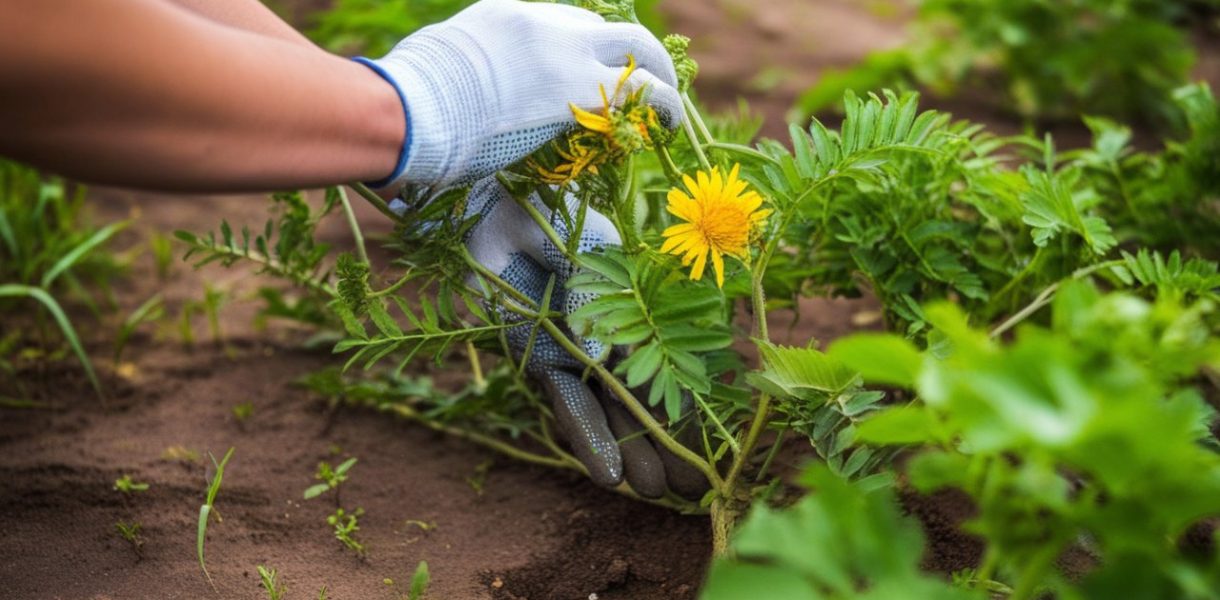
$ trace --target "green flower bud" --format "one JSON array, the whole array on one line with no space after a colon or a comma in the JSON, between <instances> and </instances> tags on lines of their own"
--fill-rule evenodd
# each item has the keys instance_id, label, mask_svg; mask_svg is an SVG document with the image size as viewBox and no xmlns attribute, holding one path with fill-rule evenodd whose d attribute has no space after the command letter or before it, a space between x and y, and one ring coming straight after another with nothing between
<instances>
[{"instance_id":1,"label":"green flower bud","mask_svg":"<svg viewBox=\"0 0 1220 600\"><path fill-rule=\"evenodd\" d=\"M682 35L672 34L664 37L663 44L670 55L675 67L679 83L679 90L683 92L687 91L697 76L699 69L698 63L688 56L690 38Z\"/></svg>"}]
</instances>

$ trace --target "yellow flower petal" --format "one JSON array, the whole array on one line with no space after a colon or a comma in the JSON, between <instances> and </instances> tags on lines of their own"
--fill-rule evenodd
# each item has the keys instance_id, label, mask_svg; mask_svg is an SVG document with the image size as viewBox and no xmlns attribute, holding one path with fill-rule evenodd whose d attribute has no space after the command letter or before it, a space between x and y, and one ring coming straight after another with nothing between
<instances>
[{"instance_id":1,"label":"yellow flower petal","mask_svg":"<svg viewBox=\"0 0 1220 600\"><path fill-rule=\"evenodd\" d=\"M693 280L701 280L706 264L707 254L705 253L700 253L695 260L694 264L691 271L690 278Z\"/></svg>"},{"instance_id":2,"label":"yellow flower petal","mask_svg":"<svg viewBox=\"0 0 1220 600\"><path fill-rule=\"evenodd\" d=\"M713 248L711 254L718 287L723 288L724 280L724 264L722 256L720 252Z\"/></svg>"},{"instance_id":3,"label":"yellow flower petal","mask_svg":"<svg viewBox=\"0 0 1220 600\"><path fill-rule=\"evenodd\" d=\"M600 133L606 134L612 132L612 125L609 119L605 117L582 109L574 104L570 104L570 108L577 122L586 129Z\"/></svg>"}]
</instances>

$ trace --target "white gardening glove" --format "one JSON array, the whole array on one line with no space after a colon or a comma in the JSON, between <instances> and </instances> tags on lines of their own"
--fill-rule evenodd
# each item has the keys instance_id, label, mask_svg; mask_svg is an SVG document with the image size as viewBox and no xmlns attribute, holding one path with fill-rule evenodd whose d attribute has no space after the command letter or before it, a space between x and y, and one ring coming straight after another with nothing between
<instances>
[{"instance_id":1,"label":"white gardening glove","mask_svg":"<svg viewBox=\"0 0 1220 600\"><path fill-rule=\"evenodd\" d=\"M594 13L571 6L510 0L482 0L447 21L424 28L403 40L389 54L378 60L359 59L396 87L407 113L407 133L397 169L386 180L371 185L396 191L407 183L436 187L473 182L517 162L575 124L569 102L589 111L604 106L599 84L612 92L631 54L639 67L625 85L629 91L648 85L648 102L656 109L661 120L672 127L679 124L683 114L673 63L663 46L647 29L635 24L609 23Z\"/></svg>"},{"instance_id":2,"label":"white gardening glove","mask_svg":"<svg viewBox=\"0 0 1220 600\"><path fill-rule=\"evenodd\" d=\"M596 483L611 488L626 480L640 496L658 498L668 489L684 496L698 498L708 489L706 479L696 470L641 433L642 427L616 398L596 382L584 379L585 367L545 331L537 331L531 347L530 340L535 325L510 311L501 311L505 321L522 323L506 331L510 349L520 361L529 347L525 370L539 383L550 400L558 428ZM465 241L473 258L524 295L541 304L551 277L556 279L551 291L550 309L567 315L594 299L592 295L569 291L564 284L577 270L493 176L473 185L468 198L466 216L480 215ZM578 254L621 244L615 227L605 216L589 208L586 214L577 248ZM572 235L566 223L573 222L581 201L570 195L564 201L567 218L558 211L551 211L536 194L528 200L549 222L565 244ZM589 356L617 361L600 342L574 338ZM689 435L698 430L691 425L683 430ZM647 389L636 393L646 398Z\"/></svg>"}]
</instances>

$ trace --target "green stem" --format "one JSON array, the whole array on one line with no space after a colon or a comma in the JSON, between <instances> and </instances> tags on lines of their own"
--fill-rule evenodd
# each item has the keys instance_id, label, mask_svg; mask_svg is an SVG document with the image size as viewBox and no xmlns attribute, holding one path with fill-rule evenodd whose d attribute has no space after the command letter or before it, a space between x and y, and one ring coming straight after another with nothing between
<instances>
[{"instance_id":1,"label":"green stem","mask_svg":"<svg viewBox=\"0 0 1220 600\"><path fill-rule=\"evenodd\" d=\"M778 433L776 439L771 448L768 452L761 467L755 479L756 484L760 482L765 478L766 474L769 470L772 463L782 446L789 429L789 425L785 425Z\"/></svg>"},{"instance_id":2,"label":"green stem","mask_svg":"<svg viewBox=\"0 0 1220 600\"><path fill-rule=\"evenodd\" d=\"M472 257L467 249L463 245L461 253L468 267L480 276L492 283L502 290L515 300L522 302L525 306L533 308L538 308L537 302L524 294L492 272Z\"/></svg>"},{"instance_id":3,"label":"green stem","mask_svg":"<svg viewBox=\"0 0 1220 600\"><path fill-rule=\"evenodd\" d=\"M343 186L336 187L344 212L345 216L352 233L355 243L358 256L364 265L371 265L366 249L363 235L355 216L351 203Z\"/></svg>"},{"instance_id":4,"label":"green stem","mask_svg":"<svg viewBox=\"0 0 1220 600\"><path fill-rule=\"evenodd\" d=\"M706 171L711 171L711 165L704 151L692 124L690 116L683 120L682 127L685 134L693 150L702 169Z\"/></svg>"},{"instance_id":5,"label":"green stem","mask_svg":"<svg viewBox=\"0 0 1220 600\"><path fill-rule=\"evenodd\" d=\"M735 456L740 453L740 448L737 442L711 408L706 404L701 395L692 392L692 396L701 409L708 417L727 442Z\"/></svg>"},{"instance_id":6,"label":"green stem","mask_svg":"<svg viewBox=\"0 0 1220 600\"><path fill-rule=\"evenodd\" d=\"M689 119L693 121L696 128L702 136L705 143L711 144L715 141L700 112L691 99L688 92L682 92L682 99L686 113Z\"/></svg>"},{"instance_id":7,"label":"green stem","mask_svg":"<svg viewBox=\"0 0 1220 600\"><path fill-rule=\"evenodd\" d=\"M549 467L579 471L578 462L574 464L561 458L550 457L523 450L489 436L477 432L450 426L443 425L427 418L410 406L399 404L388 405L383 409L402 417L419 423L435 431L473 442L515 459L530 463Z\"/></svg>"},{"instance_id":8,"label":"green stem","mask_svg":"<svg viewBox=\"0 0 1220 600\"><path fill-rule=\"evenodd\" d=\"M522 199L514 196L514 199L517 203L534 221L556 248L560 252L575 266L579 267L581 262L577 255L571 252L558 233L547 220L528 199Z\"/></svg>"},{"instance_id":9,"label":"green stem","mask_svg":"<svg viewBox=\"0 0 1220 600\"><path fill-rule=\"evenodd\" d=\"M765 428L769 418L771 398L769 394L762 393L759 398L751 424L740 452L735 458L725 479L722 489L722 496L725 501L731 501L739 483L740 476L755 447L762 432ZM755 317L757 338L765 342L769 341L763 282L767 262L774 247L772 245L769 250L765 250L753 270L752 285L753 289L752 306ZM731 507L724 508L730 511L729 518L731 527L732 516ZM717 526L713 524L714 534Z\"/></svg>"},{"instance_id":10,"label":"green stem","mask_svg":"<svg viewBox=\"0 0 1220 600\"><path fill-rule=\"evenodd\" d=\"M780 164L777 160L758 150L739 144L713 142L704 144L704 149L709 149L720 150L726 152L739 154L777 166Z\"/></svg>"},{"instance_id":11,"label":"green stem","mask_svg":"<svg viewBox=\"0 0 1220 600\"><path fill-rule=\"evenodd\" d=\"M664 173L672 186L680 188L683 184L682 179L678 168L673 161L672 157L667 147L658 141L654 141L654 147L657 155L660 160Z\"/></svg>"},{"instance_id":12,"label":"green stem","mask_svg":"<svg viewBox=\"0 0 1220 600\"><path fill-rule=\"evenodd\" d=\"M299 285L303 286L332 297L337 297L337 292L333 287L318 279L305 277L293 272L277 260L253 250L239 251L229 247L218 244L210 244L202 243L198 245L212 253L244 259L261 265L266 272L290 280Z\"/></svg>"},{"instance_id":13,"label":"green stem","mask_svg":"<svg viewBox=\"0 0 1220 600\"><path fill-rule=\"evenodd\" d=\"M389 208L388 204L378 195L362 183L358 182L354 182L348 185L353 189L364 199L376 208L380 212L396 223L402 222L402 217Z\"/></svg>"},{"instance_id":14,"label":"green stem","mask_svg":"<svg viewBox=\"0 0 1220 600\"><path fill-rule=\"evenodd\" d=\"M1046 288L1028 305L991 331L989 337L993 339L997 338L1051 303L1058 291L1065 282L1079 280L1101 270L1124 264L1122 260L1112 260L1087 267L1077 270L1068 278Z\"/></svg>"},{"instance_id":15,"label":"green stem","mask_svg":"<svg viewBox=\"0 0 1220 600\"><path fill-rule=\"evenodd\" d=\"M760 396L753 420L744 442L741 446L741 451L734 460L728 474L724 479L723 489L729 492L735 490L739 477L767 422L769 415L771 399L770 395L765 393Z\"/></svg>"},{"instance_id":16,"label":"green stem","mask_svg":"<svg viewBox=\"0 0 1220 600\"><path fill-rule=\"evenodd\" d=\"M394 293L401 288L407 283L413 279L412 274L409 270L405 275L393 284L384 289L368 293L368 298L375 298L384 297Z\"/></svg>"},{"instance_id":17,"label":"green stem","mask_svg":"<svg viewBox=\"0 0 1220 600\"><path fill-rule=\"evenodd\" d=\"M473 341L467 340L465 344L472 371L473 378L477 389L482 390L486 388L486 383L477 350L474 345Z\"/></svg>"}]
</instances>

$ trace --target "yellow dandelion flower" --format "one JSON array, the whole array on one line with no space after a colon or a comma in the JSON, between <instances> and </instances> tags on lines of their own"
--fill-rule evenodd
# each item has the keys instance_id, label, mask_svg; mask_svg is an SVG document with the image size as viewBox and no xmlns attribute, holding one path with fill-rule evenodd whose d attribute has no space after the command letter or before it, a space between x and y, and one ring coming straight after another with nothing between
<instances>
[{"instance_id":1,"label":"yellow dandelion flower","mask_svg":"<svg viewBox=\"0 0 1220 600\"><path fill-rule=\"evenodd\" d=\"M745 262L748 258L750 240L773 210L760 208L764 199L756 192L747 189L747 183L739 178L739 165L735 165L725 178L717 167L709 172L699 171L694 179L684 175L685 191L675 187L669 192L667 211L686 222L669 227L662 234L665 239L661 252L682 256L682 266L692 266L690 276L693 281L701 279L710 253L718 287L724 287L724 254Z\"/></svg>"}]
</instances>

